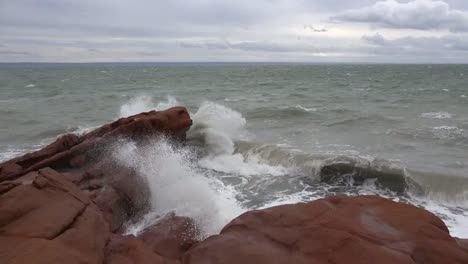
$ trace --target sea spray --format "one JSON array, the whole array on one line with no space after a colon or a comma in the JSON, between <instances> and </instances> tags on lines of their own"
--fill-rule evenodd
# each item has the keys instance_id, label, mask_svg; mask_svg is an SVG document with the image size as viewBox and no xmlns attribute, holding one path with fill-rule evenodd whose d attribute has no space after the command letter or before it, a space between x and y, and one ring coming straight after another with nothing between
<instances>
[{"instance_id":1,"label":"sea spray","mask_svg":"<svg viewBox=\"0 0 468 264\"><path fill-rule=\"evenodd\" d=\"M155 105L152 97L148 95L140 95L135 97L134 97L120 107L120 112L119 117L126 117L144 112L155 110L160 111L179 105L177 101L173 96L167 96L167 101L162 101Z\"/></svg>"},{"instance_id":2,"label":"sea spray","mask_svg":"<svg viewBox=\"0 0 468 264\"><path fill-rule=\"evenodd\" d=\"M193 153L187 148L174 146L167 138L159 138L143 146L138 146L133 142L129 141L122 144L114 151L114 158L123 164L136 170L138 174L146 180L151 194L151 211L138 223L127 230L131 233L137 233L157 221L157 218L173 212L177 215L189 217L196 221L204 236L216 233L229 221L244 211L237 203L231 190L216 179L197 170L193 163Z\"/></svg>"},{"instance_id":3,"label":"sea spray","mask_svg":"<svg viewBox=\"0 0 468 264\"><path fill-rule=\"evenodd\" d=\"M246 122L244 117L238 112L225 106L211 102L203 102L200 106L196 113L192 115L193 120L193 124L188 133L188 140L198 140L203 142L203 147L205 150L205 156L199 160L198 164L204 168L226 173L245 175L286 175L285 168L272 166L262 163L256 156L245 157L239 153L235 153L235 143L241 139L250 138L245 128Z\"/></svg>"}]
</instances>

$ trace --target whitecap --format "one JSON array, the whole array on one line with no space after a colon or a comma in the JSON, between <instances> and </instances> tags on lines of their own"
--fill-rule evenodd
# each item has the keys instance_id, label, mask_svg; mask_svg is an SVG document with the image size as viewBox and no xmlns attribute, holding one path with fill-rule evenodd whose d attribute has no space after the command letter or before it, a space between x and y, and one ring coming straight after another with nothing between
<instances>
[{"instance_id":1,"label":"whitecap","mask_svg":"<svg viewBox=\"0 0 468 264\"><path fill-rule=\"evenodd\" d=\"M31 88L37 86L33 84L28 84L30 85L27 85L23 88Z\"/></svg>"},{"instance_id":2,"label":"whitecap","mask_svg":"<svg viewBox=\"0 0 468 264\"><path fill-rule=\"evenodd\" d=\"M206 151L205 156L199 160L199 165L204 168L214 170L219 172L246 175L282 175L286 174L285 168L280 167L270 166L261 162L259 158L252 155L247 157L239 153L235 153L234 142L239 140L248 138L248 134L245 128L246 122L245 118L238 112L225 106L211 102L203 102L196 113L192 115L193 120L193 124L188 133L188 138L192 140L201 140Z\"/></svg>"},{"instance_id":3,"label":"whitecap","mask_svg":"<svg viewBox=\"0 0 468 264\"><path fill-rule=\"evenodd\" d=\"M423 113L422 112L421 117L425 118L442 119L448 119L452 118L452 114L451 114L447 112L429 112L427 113Z\"/></svg>"},{"instance_id":4,"label":"whitecap","mask_svg":"<svg viewBox=\"0 0 468 264\"><path fill-rule=\"evenodd\" d=\"M465 130L454 126L440 126L436 127L433 127L433 132L436 137L440 139L444 139L453 138L458 136L462 136L465 134Z\"/></svg>"},{"instance_id":5,"label":"whitecap","mask_svg":"<svg viewBox=\"0 0 468 264\"><path fill-rule=\"evenodd\" d=\"M315 108L308 108L303 106L299 104L298 103L295 107L298 109L303 110L307 112L311 112L316 111L318 110Z\"/></svg>"}]
</instances>

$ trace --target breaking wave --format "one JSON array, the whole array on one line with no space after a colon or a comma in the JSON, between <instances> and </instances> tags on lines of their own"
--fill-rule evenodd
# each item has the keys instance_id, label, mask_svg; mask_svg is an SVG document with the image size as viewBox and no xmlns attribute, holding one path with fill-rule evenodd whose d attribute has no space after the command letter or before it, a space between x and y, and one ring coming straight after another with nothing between
<instances>
[{"instance_id":1,"label":"breaking wave","mask_svg":"<svg viewBox=\"0 0 468 264\"><path fill-rule=\"evenodd\" d=\"M467 236L466 213L461 208L467 207L467 192L462 188L453 188L446 182L446 189L436 187L450 177L444 176L425 177L426 173L408 170L401 164L391 161L348 154L320 154L308 153L286 146L256 142L246 128L247 121L241 113L217 103L205 101L192 114L193 124L187 135L187 144L183 146L173 144L165 138L155 140L142 147L137 148L134 142L124 142L115 152L115 158L136 170L147 182L151 193L151 211L138 223L131 226L126 232L137 233L152 224L167 213L174 212L179 215L191 217L197 222L205 236L216 233L230 220L246 210L262 208L282 204L308 201L330 195L343 194L349 195L374 194L423 207L437 214L447 223L453 235ZM169 96L166 101L155 104L151 98L135 97L121 107L120 116L131 115L141 111L160 110L179 104L175 98ZM451 127L434 127L433 133L441 137L456 136L464 131ZM432 113L423 116L433 118L449 118L447 113ZM462 177L454 183L459 186L468 186L467 180Z\"/></svg>"}]
</instances>

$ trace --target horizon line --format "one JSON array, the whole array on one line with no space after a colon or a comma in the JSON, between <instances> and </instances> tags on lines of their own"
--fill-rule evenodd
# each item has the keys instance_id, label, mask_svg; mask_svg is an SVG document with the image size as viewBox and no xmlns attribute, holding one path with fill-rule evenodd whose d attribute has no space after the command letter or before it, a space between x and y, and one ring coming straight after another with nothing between
<instances>
[{"instance_id":1,"label":"horizon line","mask_svg":"<svg viewBox=\"0 0 468 264\"><path fill-rule=\"evenodd\" d=\"M315 62L279 61L178 61L174 62L168 61L156 61L152 62L136 61L131 61L125 62L121 61L85 62L39 62L31 61L29 62L0 62L0 65L12 65L31 64L35 65L42 64L362 64L376 65L381 64L408 65L468 65L468 62L351 62L347 61L337 62Z\"/></svg>"}]
</instances>

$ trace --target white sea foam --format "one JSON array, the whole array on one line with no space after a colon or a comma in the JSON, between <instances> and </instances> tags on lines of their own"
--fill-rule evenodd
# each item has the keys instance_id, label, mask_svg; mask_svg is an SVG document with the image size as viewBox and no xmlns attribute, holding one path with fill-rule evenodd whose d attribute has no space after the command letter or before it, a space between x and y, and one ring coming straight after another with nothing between
<instances>
[{"instance_id":1,"label":"white sea foam","mask_svg":"<svg viewBox=\"0 0 468 264\"><path fill-rule=\"evenodd\" d=\"M155 221L157 217L173 212L177 215L192 217L201 229L204 236L216 233L230 220L244 211L237 203L232 190L213 177L209 177L198 172L192 161L192 153L186 148L177 148L173 146L165 139L160 139L138 149L133 142L126 142L118 147L115 152L115 157L119 162L136 170L140 176L146 180L151 194L151 212L139 223L131 227L128 232L137 233Z\"/></svg>"},{"instance_id":2,"label":"white sea foam","mask_svg":"<svg viewBox=\"0 0 468 264\"><path fill-rule=\"evenodd\" d=\"M453 138L458 136L462 136L465 134L465 130L454 126L439 126L437 127L433 127L433 132L436 137L442 139Z\"/></svg>"},{"instance_id":3,"label":"white sea foam","mask_svg":"<svg viewBox=\"0 0 468 264\"><path fill-rule=\"evenodd\" d=\"M177 101L174 97L170 96L167 97L167 101L162 101L155 105L152 97L147 95L140 95L135 97L134 97L120 107L120 117L126 117L148 111L154 110L159 111L167 109L178 105Z\"/></svg>"},{"instance_id":4,"label":"white sea foam","mask_svg":"<svg viewBox=\"0 0 468 264\"><path fill-rule=\"evenodd\" d=\"M0 152L0 163L4 161L6 161L19 156L26 153L26 150L12 147L13 146L9 146L8 148Z\"/></svg>"},{"instance_id":5,"label":"white sea foam","mask_svg":"<svg viewBox=\"0 0 468 264\"><path fill-rule=\"evenodd\" d=\"M464 95L459 96L462 98L466 98L468 96Z\"/></svg>"},{"instance_id":6,"label":"white sea foam","mask_svg":"<svg viewBox=\"0 0 468 264\"><path fill-rule=\"evenodd\" d=\"M28 84L30 85L27 85L23 88L31 88L37 86L33 84Z\"/></svg>"},{"instance_id":7,"label":"white sea foam","mask_svg":"<svg viewBox=\"0 0 468 264\"><path fill-rule=\"evenodd\" d=\"M298 104L299 105L294 106L298 109L303 110L307 112L311 112L316 111L318 110L315 108L308 108Z\"/></svg>"},{"instance_id":8,"label":"white sea foam","mask_svg":"<svg viewBox=\"0 0 468 264\"><path fill-rule=\"evenodd\" d=\"M447 112L430 112L426 113L422 113L421 116L421 117L425 118L442 119L448 119L452 118L453 115Z\"/></svg>"},{"instance_id":9,"label":"white sea foam","mask_svg":"<svg viewBox=\"0 0 468 264\"><path fill-rule=\"evenodd\" d=\"M70 133L75 134L80 136L90 132L98 127L94 126L83 126L71 127L71 126L67 128L67 132Z\"/></svg>"},{"instance_id":10,"label":"white sea foam","mask_svg":"<svg viewBox=\"0 0 468 264\"><path fill-rule=\"evenodd\" d=\"M254 157L245 158L241 153L234 154L234 141L244 139L249 136L245 129L246 121L240 113L222 105L211 102L204 102L193 116L193 123L192 127L188 133L188 138L191 139L197 138L202 140L207 150L206 156L199 160L199 166L221 172L245 175L257 175L261 174L276 175L285 175L285 169L281 167L275 167L264 164Z\"/></svg>"}]
</instances>

